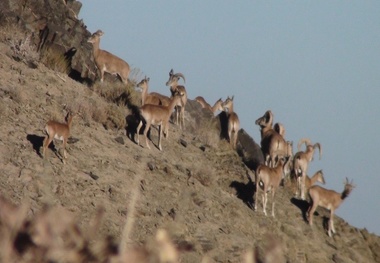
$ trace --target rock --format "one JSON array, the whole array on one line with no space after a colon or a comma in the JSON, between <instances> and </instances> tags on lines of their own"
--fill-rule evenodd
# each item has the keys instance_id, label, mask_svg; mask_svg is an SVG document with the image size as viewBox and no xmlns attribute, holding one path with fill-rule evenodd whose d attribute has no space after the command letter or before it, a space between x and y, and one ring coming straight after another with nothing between
<instances>
[{"instance_id":1,"label":"rock","mask_svg":"<svg viewBox=\"0 0 380 263\"><path fill-rule=\"evenodd\" d=\"M187 147L187 142L183 139L179 139L179 142L182 146Z\"/></svg>"},{"instance_id":2,"label":"rock","mask_svg":"<svg viewBox=\"0 0 380 263\"><path fill-rule=\"evenodd\" d=\"M152 171L156 169L156 167L155 163L151 162L148 162L147 164L148 168Z\"/></svg>"},{"instance_id":3,"label":"rock","mask_svg":"<svg viewBox=\"0 0 380 263\"><path fill-rule=\"evenodd\" d=\"M116 136L115 141L122 145L124 145L124 139L120 136L118 137L117 138Z\"/></svg>"},{"instance_id":4,"label":"rock","mask_svg":"<svg viewBox=\"0 0 380 263\"><path fill-rule=\"evenodd\" d=\"M82 82L93 83L96 77L96 68L92 56L92 45L85 40L91 35L82 21L77 18L82 5L80 2L73 0L64 1L48 0L40 0L28 1L23 4L23 8L20 8L20 3L16 0L4 0L0 2L0 10L2 10L2 14L10 23L17 24L29 32L31 37L30 41L38 53L48 52L53 52L61 55L66 60L69 67L68 75L75 80Z\"/></svg>"}]
</instances>

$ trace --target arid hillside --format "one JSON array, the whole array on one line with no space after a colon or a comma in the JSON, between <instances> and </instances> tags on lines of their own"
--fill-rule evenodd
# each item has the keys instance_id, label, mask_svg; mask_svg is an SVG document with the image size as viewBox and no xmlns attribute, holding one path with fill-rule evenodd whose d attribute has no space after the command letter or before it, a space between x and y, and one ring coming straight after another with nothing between
<instances>
[{"instance_id":1,"label":"arid hillside","mask_svg":"<svg viewBox=\"0 0 380 263\"><path fill-rule=\"evenodd\" d=\"M69 78L67 71L53 70L51 60L42 62L33 45L26 42L28 33L12 34L20 28L7 25L0 30L0 207L0 262L247 262L380 262L380 237L351 226L341 218L335 217L336 234L330 237L325 233L329 212L321 207L317 209L312 228L306 221L307 202L294 198L291 183L281 187L275 197L276 218L270 216L272 200L267 204L268 216L263 215L261 200L255 200L254 174L253 170L262 159L258 146L242 129L239 134L238 151L233 150L223 136L225 114L214 117L191 98L186 106L184 131L170 122L168 138L163 139L161 152L157 147L157 129L151 128L150 150L145 147L145 139L140 134L140 147L133 138L136 125L133 117L140 102L140 94L132 85L126 88L117 80L111 78L102 83L96 82L91 86ZM41 156L40 151L45 135L43 131L47 120L63 121L67 111L74 112L66 164L61 161L61 143L57 141L49 148L45 160ZM255 201L259 201L259 211L252 210ZM61 61L59 56L53 61Z\"/></svg>"}]
</instances>

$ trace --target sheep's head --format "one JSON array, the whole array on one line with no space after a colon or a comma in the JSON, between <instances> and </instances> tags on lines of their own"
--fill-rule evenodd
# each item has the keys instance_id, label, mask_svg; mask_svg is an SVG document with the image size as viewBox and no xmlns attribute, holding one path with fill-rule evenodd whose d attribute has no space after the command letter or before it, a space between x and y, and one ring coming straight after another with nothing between
<instances>
[{"instance_id":1,"label":"sheep's head","mask_svg":"<svg viewBox=\"0 0 380 263\"><path fill-rule=\"evenodd\" d=\"M233 103L234 96L233 95L230 99L229 95L226 100L222 103L222 108L227 112L229 112L232 107Z\"/></svg>"},{"instance_id":2,"label":"sheep's head","mask_svg":"<svg viewBox=\"0 0 380 263\"><path fill-rule=\"evenodd\" d=\"M261 128L272 127L273 121L273 113L269 110L267 111L266 111L264 115L256 120L255 123L255 124L260 126Z\"/></svg>"},{"instance_id":3,"label":"sheep's head","mask_svg":"<svg viewBox=\"0 0 380 263\"><path fill-rule=\"evenodd\" d=\"M141 88L142 87L147 86L150 80L151 79L146 77L140 81L137 85L137 87Z\"/></svg>"},{"instance_id":4,"label":"sheep's head","mask_svg":"<svg viewBox=\"0 0 380 263\"><path fill-rule=\"evenodd\" d=\"M353 183L353 180L349 181L347 177L346 176L346 181L344 183L345 187L344 188L344 192L343 190L342 197L343 199L347 197L348 197L352 190L356 187Z\"/></svg>"},{"instance_id":5,"label":"sheep's head","mask_svg":"<svg viewBox=\"0 0 380 263\"><path fill-rule=\"evenodd\" d=\"M95 43L100 37L104 35L104 32L101 30L97 30L96 32L92 34L92 35L88 40L87 42L91 43Z\"/></svg>"},{"instance_id":6,"label":"sheep's head","mask_svg":"<svg viewBox=\"0 0 380 263\"><path fill-rule=\"evenodd\" d=\"M178 73L174 74L174 72L172 68L171 71L169 73L169 78L167 82L166 81L166 86L170 86L169 87L173 86L178 85L178 82L181 77L184 81L185 83L185 78L183 74L182 73Z\"/></svg>"}]
</instances>

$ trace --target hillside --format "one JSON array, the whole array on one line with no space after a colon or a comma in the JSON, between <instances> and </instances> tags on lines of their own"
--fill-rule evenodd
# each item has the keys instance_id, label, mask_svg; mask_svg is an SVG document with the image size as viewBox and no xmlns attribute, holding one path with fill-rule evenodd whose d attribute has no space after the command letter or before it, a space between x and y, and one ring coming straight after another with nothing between
<instances>
[{"instance_id":1,"label":"hillside","mask_svg":"<svg viewBox=\"0 0 380 263\"><path fill-rule=\"evenodd\" d=\"M151 150L146 148L144 138L140 138L143 147L137 145L126 133L134 130L128 117L134 111L121 102L124 93L117 82L110 85L97 83L90 87L73 80L63 73L49 69L41 63L17 58L8 38L0 40L0 167L0 240L1 244L0 255L2 262L166 262L160 256L162 251L171 256L169 245L174 244L182 262L256 262L245 258L254 250L258 262L380 262L380 237L353 227L339 217L335 217L336 234L330 239L323 228L329 215L328 211L319 208L312 228L305 221L307 203L293 198L291 186L282 187L276 197L276 217L264 216L260 203L258 212L252 209L254 189L252 169L260 159L255 142L242 130L239 135L240 146L238 152L232 150L225 140L220 140L219 120L223 120L223 114L214 119L191 100L186 109L186 129L181 132L175 124L170 124L169 137L163 140L163 152L159 151L154 145L157 141L157 130L151 129ZM44 136L43 130L46 122L51 119L62 121L68 109L76 112L73 122L67 164L63 164L50 147L46 159L42 159L39 152ZM139 102L139 93L130 88L127 101ZM162 228L171 236L168 241L162 235ZM57 149L62 144L55 143Z\"/></svg>"}]
</instances>

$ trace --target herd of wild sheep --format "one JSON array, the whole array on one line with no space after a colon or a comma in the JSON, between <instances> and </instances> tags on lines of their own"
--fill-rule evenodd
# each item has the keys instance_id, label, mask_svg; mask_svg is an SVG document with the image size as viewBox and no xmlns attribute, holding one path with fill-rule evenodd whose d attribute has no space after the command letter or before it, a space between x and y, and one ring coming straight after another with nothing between
<instances>
[{"instance_id":1,"label":"herd of wild sheep","mask_svg":"<svg viewBox=\"0 0 380 263\"><path fill-rule=\"evenodd\" d=\"M295 194L304 201L308 193L310 199L308 214L309 225L313 225L313 215L317 207L320 206L330 210L330 217L327 231L330 237L335 231L333 219L334 212L355 187L352 181L346 180L343 192L339 193L313 184L317 182L324 183L323 174L321 170L315 173L311 178L307 175L308 165L313 159L314 151L318 147L320 159L322 154L322 149L319 143L312 144L309 139L301 139L298 144L298 152L293 155L293 143L284 139L285 130L282 124L277 123L273 125L273 114L269 109L264 115L256 120L255 124L260 127L261 137L261 148L266 162L258 166L255 172L256 191L255 204L255 210L257 210L259 191L262 195L263 211L266 216L267 193L272 193L272 216L274 217L275 194L283 180L295 178L297 186ZM180 73L175 73L171 69L166 86L170 87L171 97L153 92L148 92L149 84L149 78L145 78L136 85L142 90L142 103L140 109L139 123L136 131L137 137L136 142L139 146L139 136L141 127L145 124L144 134L146 143L146 147L150 149L147 133L151 125L157 125L159 130L158 149L162 150L161 141L162 133L167 138L170 115L175 112L175 122L180 128L184 128L184 112L187 101L187 93L185 87L177 83L181 78L185 81L184 75ZM127 84L130 71L128 63L113 54L99 48L100 37L105 33L98 29L87 41L93 45L93 54L96 65L100 73L100 81L103 81L105 72L119 76L123 82ZM236 149L237 136L240 126L239 119L233 108L233 98L228 97L225 101L218 99L212 107L200 96L195 99L201 106L214 114L218 111L225 111L228 118L228 138L233 149ZM42 156L46 157L46 150L54 138L63 141L63 150L62 163L67 157L65 147L70 134L70 128L74 114L69 112L66 118L66 123L59 123L55 121L49 121L45 128L46 137L43 142ZM301 147L304 143L306 147L305 151L301 151Z\"/></svg>"}]
</instances>

